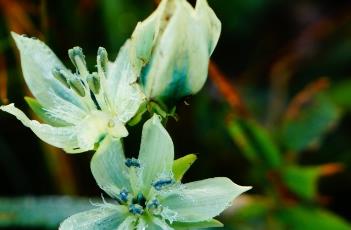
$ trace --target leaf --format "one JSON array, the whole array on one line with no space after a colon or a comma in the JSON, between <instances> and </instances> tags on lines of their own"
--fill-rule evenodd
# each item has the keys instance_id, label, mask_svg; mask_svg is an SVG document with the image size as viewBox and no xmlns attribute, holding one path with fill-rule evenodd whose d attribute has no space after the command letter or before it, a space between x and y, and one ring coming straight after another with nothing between
<instances>
[{"instance_id":1,"label":"leaf","mask_svg":"<svg viewBox=\"0 0 351 230\"><path fill-rule=\"evenodd\" d=\"M0 198L0 228L16 227L35 228L48 228L57 229L60 222L71 215L83 211L88 210L93 208L91 202L102 202L101 199L76 198L53 196L49 196L47 197L30 197L8 198Z\"/></svg>"},{"instance_id":2,"label":"leaf","mask_svg":"<svg viewBox=\"0 0 351 230\"><path fill-rule=\"evenodd\" d=\"M325 210L321 209L302 207L292 207L283 209L278 212L277 217L284 223L285 227L284 229L301 230L313 229L324 230L331 230L329 229L338 230L347 230L351 229L351 225L341 218Z\"/></svg>"},{"instance_id":3,"label":"leaf","mask_svg":"<svg viewBox=\"0 0 351 230\"><path fill-rule=\"evenodd\" d=\"M197 158L198 157L194 154L189 154L185 156L177 159L177 160L174 161L172 170L174 175L174 178L178 181L180 181L184 175L191 166L195 161Z\"/></svg>"},{"instance_id":4,"label":"leaf","mask_svg":"<svg viewBox=\"0 0 351 230\"><path fill-rule=\"evenodd\" d=\"M266 130L253 120L236 119L229 123L229 132L233 139L236 143L241 149L248 159L254 162L264 162L268 167L275 168L280 166L281 162L280 152L278 148L271 138Z\"/></svg>"},{"instance_id":5,"label":"leaf","mask_svg":"<svg viewBox=\"0 0 351 230\"><path fill-rule=\"evenodd\" d=\"M282 174L282 178L287 187L293 192L301 198L311 200L316 197L317 191L317 185L318 179L321 173L321 167L304 167L292 166L288 166L283 169Z\"/></svg>"},{"instance_id":6,"label":"leaf","mask_svg":"<svg viewBox=\"0 0 351 230\"><path fill-rule=\"evenodd\" d=\"M337 83L333 85L332 86L328 93L333 101L335 103L339 106L340 106L344 109L351 110L351 80L346 80Z\"/></svg>"},{"instance_id":7,"label":"leaf","mask_svg":"<svg viewBox=\"0 0 351 230\"><path fill-rule=\"evenodd\" d=\"M336 105L328 98L324 94L319 94L303 108L300 109L299 113L295 116L291 118L285 119L282 126L281 135L281 140L284 145L289 149L295 151L301 151L307 148L314 143L318 142L330 129L333 125L337 123L340 117L340 112Z\"/></svg>"},{"instance_id":8,"label":"leaf","mask_svg":"<svg viewBox=\"0 0 351 230\"><path fill-rule=\"evenodd\" d=\"M214 219L210 219L210 220L198 222L173 222L171 226L176 229L186 229L203 228L210 228L219 227L223 227L223 224L219 221Z\"/></svg>"}]
</instances>

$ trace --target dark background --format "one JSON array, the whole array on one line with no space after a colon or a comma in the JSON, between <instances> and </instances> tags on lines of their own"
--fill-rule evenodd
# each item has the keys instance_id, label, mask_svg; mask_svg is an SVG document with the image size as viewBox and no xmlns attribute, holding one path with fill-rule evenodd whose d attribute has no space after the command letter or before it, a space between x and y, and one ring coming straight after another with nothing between
<instances>
[{"instance_id":1,"label":"dark background","mask_svg":"<svg viewBox=\"0 0 351 230\"><path fill-rule=\"evenodd\" d=\"M242 102L253 118L273 136L278 146L285 146L280 141L278 130L283 116L291 101L304 88L322 77L329 80L328 89L341 85L350 86L341 93L346 102L340 106L341 116L316 143L300 151L295 164L304 165L321 165L338 162L343 164L343 169L327 174L318 180L318 197L312 204L330 211L351 222L351 146L350 137L351 117L349 111L351 107L350 81L351 69L351 1L323 1L301 0L294 1L262 0L216 0L208 0L222 23L222 34L212 58L212 65L216 65L225 79L240 95ZM114 59L121 45L131 34L137 22L147 17L157 5L157 1L147 0L112 0L40 1L0 0L0 98L2 104L13 103L31 115L23 97L31 94L26 88L21 72L17 51L9 33L13 31L37 37L45 41L67 66L71 66L67 53L68 48L78 45L83 48L89 65L94 66L97 49L101 45L108 50L110 59ZM227 131L229 116L240 117L240 108L231 105L216 81L211 76L200 93L179 103L178 108L179 121L169 120L167 127L174 141L177 157L190 153L199 153L199 158L186 176L184 181L189 181L224 175L240 185L251 185L255 187L247 194L269 196L262 185L256 185L254 174L255 167L244 156ZM1 183L0 196L6 197L56 195L97 196L101 193L90 173L89 164L92 153L69 155L42 142L27 128L10 115L0 112L0 167ZM139 146L141 125L131 128L130 135L125 141L128 154L137 154ZM282 147L281 153L286 154L286 148ZM306 124L305 129L311 128Z\"/></svg>"}]
</instances>

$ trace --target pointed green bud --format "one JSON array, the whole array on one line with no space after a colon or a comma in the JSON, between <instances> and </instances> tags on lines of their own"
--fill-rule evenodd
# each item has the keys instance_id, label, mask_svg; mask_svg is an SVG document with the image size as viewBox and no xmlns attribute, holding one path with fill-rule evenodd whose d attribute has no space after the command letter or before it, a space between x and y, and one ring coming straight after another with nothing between
<instances>
[{"instance_id":1,"label":"pointed green bud","mask_svg":"<svg viewBox=\"0 0 351 230\"><path fill-rule=\"evenodd\" d=\"M87 76L87 82L91 91L95 94L99 94L100 88L100 82L99 75L95 72Z\"/></svg>"},{"instance_id":2,"label":"pointed green bud","mask_svg":"<svg viewBox=\"0 0 351 230\"><path fill-rule=\"evenodd\" d=\"M85 56L84 56L82 48L78 47L74 47L74 48L68 50L68 54L70 59L73 64L77 69L82 76L87 76L89 73L86 66Z\"/></svg>"},{"instance_id":3,"label":"pointed green bud","mask_svg":"<svg viewBox=\"0 0 351 230\"><path fill-rule=\"evenodd\" d=\"M108 55L106 49L102 47L99 47L98 49L97 58L97 62L98 66L100 66L104 73L105 72L106 72L108 61Z\"/></svg>"},{"instance_id":4,"label":"pointed green bud","mask_svg":"<svg viewBox=\"0 0 351 230\"><path fill-rule=\"evenodd\" d=\"M67 77L64 71L64 70L58 68L54 68L52 71L52 73L55 79L56 79L68 88L70 88L70 87L67 81Z\"/></svg>"},{"instance_id":5,"label":"pointed green bud","mask_svg":"<svg viewBox=\"0 0 351 230\"><path fill-rule=\"evenodd\" d=\"M79 78L77 77L69 79L68 78L68 83L70 86L79 96L84 97L85 95L85 88L83 84Z\"/></svg>"}]
</instances>

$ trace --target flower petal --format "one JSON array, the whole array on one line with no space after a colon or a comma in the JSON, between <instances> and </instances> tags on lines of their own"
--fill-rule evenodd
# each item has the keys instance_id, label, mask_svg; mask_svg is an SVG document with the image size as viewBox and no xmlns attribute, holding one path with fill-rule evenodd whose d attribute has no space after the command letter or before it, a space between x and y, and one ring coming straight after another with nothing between
<instances>
[{"instance_id":1,"label":"flower petal","mask_svg":"<svg viewBox=\"0 0 351 230\"><path fill-rule=\"evenodd\" d=\"M196 222L208 220L218 215L231 204L233 199L242 193L250 189L250 187L245 187L237 185L227 178L218 177L184 184L184 187L177 193L173 193L163 198L160 201L162 205L176 212L175 221L184 222Z\"/></svg>"},{"instance_id":2,"label":"flower petal","mask_svg":"<svg viewBox=\"0 0 351 230\"><path fill-rule=\"evenodd\" d=\"M70 149L74 149L79 147L76 134L76 129L74 126L56 127L51 126L46 124L42 124L35 120L31 120L20 110L13 105L15 104L10 104L5 106L1 106L0 109L13 115L19 120L26 126L30 128L41 140L59 148Z\"/></svg>"},{"instance_id":3,"label":"flower petal","mask_svg":"<svg viewBox=\"0 0 351 230\"><path fill-rule=\"evenodd\" d=\"M158 6L156 10L146 19L143 21L138 23L132 35L131 42L132 43L131 48L131 52L132 60L135 62L134 65L137 69L141 69L150 59L151 53L157 39L161 31L160 27L165 24L165 19L161 17L163 17L166 8L169 4L169 0L163 0Z\"/></svg>"},{"instance_id":4,"label":"flower petal","mask_svg":"<svg viewBox=\"0 0 351 230\"><path fill-rule=\"evenodd\" d=\"M47 108L51 108L54 104L51 95L52 93L65 100L81 108L85 108L79 96L78 96L54 78L52 72L54 68L59 68L63 70L68 71L65 67L52 51L45 44L38 40L26 37L12 32L12 35L20 52L22 70L26 82L31 92L38 100L40 104Z\"/></svg>"},{"instance_id":5,"label":"flower petal","mask_svg":"<svg viewBox=\"0 0 351 230\"><path fill-rule=\"evenodd\" d=\"M125 165L125 158L122 144L120 140L107 136L102 142L93 157L91 161L91 170L94 177L98 185L108 194L112 197L116 197L119 193L121 188L127 188L130 192L130 186L128 178L127 169Z\"/></svg>"},{"instance_id":6,"label":"flower petal","mask_svg":"<svg viewBox=\"0 0 351 230\"><path fill-rule=\"evenodd\" d=\"M139 157L142 169L143 184L144 184L143 189L146 195L153 181L163 173L170 173L172 169L173 162L174 156L174 150L173 143L171 138L165 129L162 125L158 116L154 115L153 117L146 122L143 127Z\"/></svg>"},{"instance_id":7,"label":"flower petal","mask_svg":"<svg viewBox=\"0 0 351 230\"><path fill-rule=\"evenodd\" d=\"M110 205L106 207L97 208L83 212L78 213L68 218L61 223L59 230L74 230L78 229L83 230L110 229L115 229L124 221L128 214L128 209L124 206Z\"/></svg>"},{"instance_id":8,"label":"flower petal","mask_svg":"<svg viewBox=\"0 0 351 230\"><path fill-rule=\"evenodd\" d=\"M144 96L139 86L136 82L140 72L137 72L132 64L129 53L130 46L130 42L128 40L125 45L121 49L116 59L112 64L110 63L108 67L107 78L105 86L112 108L117 113L120 120L125 123L131 119L135 114L138 110L140 106L143 101Z\"/></svg>"},{"instance_id":9,"label":"flower petal","mask_svg":"<svg viewBox=\"0 0 351 230\"><path fill-rule=\"evenodd\" d=\"M117 230L131 230L135 228L135 223L137 219L135 216L129 216L118 226Z\"/></svg>"},{"instance_id":10,"label":"flower petal","mask_svg":"<svg viewBox=\"0 0 351 230\"><path fill-rule=\"evenodd\" d=\"M146 96L153 98L179 98L188 95L197 93L205 83L207 76L209 58L219 37L220 25L218 20L204 0L200 2L195 11L187 1L181 0L175 2L171 9L167 10L172 12L168 23L154 48L151 60L144 69L141 77L141 81L144 87ZM210 12L212 13L209 19L205 15ZM211 30L212 26L216 29ZM216 26L211 25L216 23Z\"/></svg>"},{"instance_id":11,"label":"flower petal","mask_svg":"<svg viewBox=\"0 0 351 230\"><path fill-rule=\"evenodd\" d=\"M107 135L109 134L116 138L124 137L128 135L128 132L123 123L111 115L101 111L95 110L96 111L91 111L89 115L84 118L81 122L77 124L77 137L79 146L83 149L87 149L89 150L93 149L95 144L97 143ZM109 126L109 123L114 124Z\"/></svg>"},{"instance_id":12,"label":"flower petal","mask_svg":"<svg viewBox=\"0 0 351 230\"><path fill-rule=\"evenodd\" d=\"M214 12L209 6L207 2L207 0L197 0L195 9L196 13L197 16L200 22L202 22L202 28L208 36L207 35L208 42L209 52L211 55L216 46L220 36L221 30L221 23L219 19L217 17Z\"/></svg>"}]
</instances>

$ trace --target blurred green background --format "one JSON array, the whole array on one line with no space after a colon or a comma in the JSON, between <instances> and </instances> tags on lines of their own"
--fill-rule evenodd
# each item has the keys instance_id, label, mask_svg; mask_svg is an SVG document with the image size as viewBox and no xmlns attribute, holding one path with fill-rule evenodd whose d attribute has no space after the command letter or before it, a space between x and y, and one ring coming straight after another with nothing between
<instances>
[{"instance_id":1,"label":"blurred green background","mask_svg":"<svg viewBox=\"0 0 351 230\"><path fill-rule=\"evenodd\" d=\"M199 153L199 158L186 176L185 182L218 176L227 176L240 185L252 185L253 189L241 197L219 218L225 225L225 229L312 229L351 229L351 113L351 4L349 0L340 1L314 0L281 1L275 0L208 0L222 22L222 35L211 61L208 80L205 87L199 94L180 102L177 109L179 120L169 120L167 127L175 144L177 157L190 153ZM71 67L67 53L68 48L78 45L83 48L89 65L94 66L98 46L103 46L108 50L110 58L115 58L120 46L131 34L137 22L147 17L157 5L159 1L147 0L63 0L59 1L37 0L0 0L0 104L14 103L31 115L23 97L30 95L23 80L16 48L9 35L10 31L37 37L45 41L66 64ZM2 178L0 188L0 229L55 229L60 221L72 213L92 207L90 201L98 202L101 193L90 173L89 162L92 154L69 155L45 144L13 117L0 112L0 174ZM128 154L138 153L141 125L131 128L131 135L125 140Z\"/></svg>"}]
</instances>

